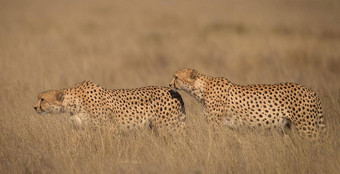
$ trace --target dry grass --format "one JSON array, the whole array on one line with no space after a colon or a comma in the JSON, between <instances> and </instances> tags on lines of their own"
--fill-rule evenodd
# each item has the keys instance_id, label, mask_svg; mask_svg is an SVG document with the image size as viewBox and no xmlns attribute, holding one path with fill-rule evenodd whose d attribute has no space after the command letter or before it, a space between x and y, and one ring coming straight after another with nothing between
<instances>
[{"instance_id":1,"label":"dry grass","mask_svg":"<svg viewBox=\"0 0 340 174\"><path fill-rule=\"evenodd\" d=\"M338 173L340 169L340 116L340 15L340 2L335 0L306 0L284 1L280 0L238 1L211 0L207 1L95 1L91 1L1 0L0 8L0 173L180 173ZM273 132L260 133L247 131L238 132L226 129L214 132L208 128L204 121L200 106L188 94L182 93L187 109L189 130L186 135L167 137L159 137L149 132L129 133L115 135L110 133L91 130L74 130L67 125L67 115L37 115L32 108L38 93L47 89L69 87L85 79L97 82L108 88L131 88L152 85L167 85L174 71L186 67L195 68L206 74L226 77L234 82L243 84L256 83L272 83L290 81L304 84L316 90L321 96L328 128L328 135L323 143L313 143L302 140L293 133L287 137Z\"/></svg>"}]
</instances>

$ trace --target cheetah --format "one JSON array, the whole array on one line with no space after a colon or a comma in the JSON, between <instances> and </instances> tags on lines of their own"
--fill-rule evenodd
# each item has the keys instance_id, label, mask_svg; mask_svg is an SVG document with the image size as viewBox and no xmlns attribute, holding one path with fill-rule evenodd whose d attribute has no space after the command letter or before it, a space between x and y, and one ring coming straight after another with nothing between
<instances>
[{"instance_id":1,"label":"cheetah","mask_svg":"<svg viewBox=\"0 0 340 174\"><path fill-rule=\"evenodd\" d=\"M175 72L172 79L169 84L172 89L177 90L183 90L192 96L204 106L204 114L208 122L212 124L223 125L232 128L248 127L252 128L277 129L286 128L291 126L290 124L296 128L299 133L311 138L319 137L319 134L325 130L325 125L320 100L318 96L313 90L301 85L293 83L265 84L247 85L239 85L231 82L225 78L221 77L211 77L200 73L193 69L185 69Z\"/></svg>"},{"instance_id":2,"label":"cheetah","mask_svg":"<svg viewBox=\"0 0 340 174\"><path fill-rule=\"evenodd\" d=\"M186 117L184 104L180 94L172 90L168 87L152 86L133 89L116 89L110 90L90 81L84 81L72 87L59 90L50 90L42 93L38 96L38 100L34 108L38 114L54 114L67 113L71 116L69 120L76 126L82 126L87 125L94 126L109 127L115 130L128 130L134 128L140 128L149 127L158 131L173 131L178 132L182 131L185 126L185 121Z\"/></svg>"}]
</instances>

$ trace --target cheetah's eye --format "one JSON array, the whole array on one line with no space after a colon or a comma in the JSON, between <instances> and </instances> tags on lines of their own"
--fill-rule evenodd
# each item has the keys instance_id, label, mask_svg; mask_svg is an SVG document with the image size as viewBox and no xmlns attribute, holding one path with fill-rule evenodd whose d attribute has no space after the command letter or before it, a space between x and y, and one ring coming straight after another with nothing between
<instances>
[{"instance_id":1,"label":"cheetah's eye","mask_svg":"<svg viewBox=\"0 0 340 174\"><path fill-rule=\"evenodd\" d=\"M42 103L44 100L44 98L39 99L41 100Z\"/></svg>"},{"instance_id":2,"label":"cheetah's eye","mask_svg":"<svg viewBox=\"0 0 340 174\"><path fill-rule=\"evenodd\" d=\"M175 76L174 76L175 80L179 77Z\"/></svg>"}]
</instances>

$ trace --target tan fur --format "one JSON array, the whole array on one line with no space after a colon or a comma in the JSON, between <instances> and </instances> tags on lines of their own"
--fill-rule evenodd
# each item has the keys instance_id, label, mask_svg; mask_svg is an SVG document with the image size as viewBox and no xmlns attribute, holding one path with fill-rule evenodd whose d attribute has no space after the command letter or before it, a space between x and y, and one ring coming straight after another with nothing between
<instances>
[{"instance_id":1,"label":"tan fur","mask_svg":"<svg viewBox=\"0 0 340 174\"><path fill-rule=\"evenodd\" d=\"M290 122L296 127L301 134L305 134L309 137L318 137L320 130L324 130L325 126L319 97L313 90L309 89L304 86L292 83L249 85L245 86L235 84L224 78L220 77L210 77L199 73L195 70L191 69L183 69L174 73L174 76L170 83L170 87L176 90L183 90L193 96L204 105L204 113L209 123L215 123L227 126L233 128L246 127L279 128L290 127Z\"/></svg>"},{"instance_id":2,"label":"tan fur","mask_svg":"<svg viewBox=\"0 0 340 174\"><path fill-rule=\"evenodd\" d=\"M109 90L89 81L84 81L71 88L59 90L52 90L44 92L39 95L37 104L34 106L38 114L50 114L67 113L71 115L70 122L77 126L86 125L96 125L107 126L116 129L125 129L149 127L159 130L172 130L181 131L184 127L186 118L184 104L180 95L176 92L167 87L159 87L155 86L133 89L123 89Z\"/></svg>"}]
</instances>

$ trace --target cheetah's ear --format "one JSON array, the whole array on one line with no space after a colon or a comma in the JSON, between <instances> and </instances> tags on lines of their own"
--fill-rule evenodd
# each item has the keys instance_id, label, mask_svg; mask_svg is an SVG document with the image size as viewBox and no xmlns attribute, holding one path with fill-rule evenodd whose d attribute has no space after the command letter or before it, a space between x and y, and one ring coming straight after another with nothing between
<instances>
[{"instance_id":1,"label":"cheetah's ear","mask_svg":"<svg viewBox=\"0 0 340 174\"><path fill-rule=\"evenodd\" d=\"M56 96L57 100L58 101L62 102L64 99L64 93L62 91L58 91L57 94L57 98Z\"/></svg>"},{"instance_id":2,"label":"cheetah's ear","mask_svg":"<svg viewBox=\"0 0 340 174\"><path fill-rule=\"evenodd\" d=\"M196 70L192 69L191 68L190 77L192 79L196 79L198 74L198 72Z\"/></svg>"}]
</instances>

